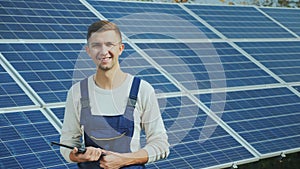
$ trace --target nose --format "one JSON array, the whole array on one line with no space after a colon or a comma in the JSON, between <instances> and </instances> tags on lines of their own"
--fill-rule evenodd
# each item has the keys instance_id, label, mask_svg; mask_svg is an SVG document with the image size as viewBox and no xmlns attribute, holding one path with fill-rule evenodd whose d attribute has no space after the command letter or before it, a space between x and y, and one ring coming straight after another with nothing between
<instances>
[{"instance_id":1,"label":"nose","mask_svg":"<svg viewBox=\"0 0 300 169\"><path fill-rule=\"evenodd\" d=\"M102 46L99 50L99 55L101 56L105 56L110 52L108 52L110 49L104 45L102 45Z\"/></svg>"}]
</instances>

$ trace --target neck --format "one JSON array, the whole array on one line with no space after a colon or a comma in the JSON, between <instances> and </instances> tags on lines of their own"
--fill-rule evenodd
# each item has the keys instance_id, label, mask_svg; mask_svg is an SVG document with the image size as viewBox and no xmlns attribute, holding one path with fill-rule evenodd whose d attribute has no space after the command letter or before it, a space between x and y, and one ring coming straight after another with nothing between
<instances>
[{"instance_id":1,"label":"neck","mask_svg":"<svg viewBox=\"0 0 300 169\"><path fill-rule=\"evenodd\" d=\"M110 90L111 90L120 86L125 80L127 76L127 74L120 70L121 69L106 71L104 71L100 69L98 69L94 78L94 80L97 86L103 89Z\"/></svg>"}]
</instances>

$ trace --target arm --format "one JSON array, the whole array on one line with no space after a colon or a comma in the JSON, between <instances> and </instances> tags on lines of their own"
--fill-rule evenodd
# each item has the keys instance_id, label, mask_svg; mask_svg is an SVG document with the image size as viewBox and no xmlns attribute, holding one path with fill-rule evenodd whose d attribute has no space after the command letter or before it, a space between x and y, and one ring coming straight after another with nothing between
<instances>
[{"instance_id":1,"label":"arm","mask_svg":"<svg viewBox=\"0 0 300 169\"><path fill-rule=\"evenodd\" d=\"M127 166L137 164L143 164L147 163L148 159L148 154L146 150L140 149L139 151L130 153L119 153L102 150L106 155L107 156L102 157L100 161L100 167L105 168L120 168L124 166Z\"/></svg>"},{"instance_id":2,"label":"arm","mask_svg":"<svg viewBox=\"0 0 300 169\"><path fill-rule=\"evenodd\" d=\"M78 149L76 147L70 152L69 157L69 159L74 162L81 162L94 161L98 161L100 158L102 153L103 153L101 149L100 148L88 147L86 148L86 152L84 154L80 153L78 153Z\"/></svg>"},{"instance_id":3,"label":"arm","mask_svg":"<svg viewBox=\"0 0 300 169\"><path fill-rule=\"evenodd\" d=\"M153 88L150 84L146 83L145 87L146 88L140 92L145 92L144 96L147 96L143 98L140 98L142 102L143 107L142 108L141 123L141 127L145 130L146 138L146 144L144 148L143 149L147 151L148 155L148 163L151 162L166 158L169 154L169 147L168 138L159 107L157 98L156 97L155 92Z\"/></svg>"},{"instance_id":4,"label":"arm","mask_svg":"<svg viewBox=\"0 0 300 169\"><path fill-rule=\"evenodd\" d=\"M67 145L74 146L75 148L72 150L61 147L60 151L66 161L71 162L77 162L96 161L99 159L102 153L101 149L92 147L87 147L87 149L85 153L84 154L78 153L78 149L76 147L81 147L80 137L81 139L82 132L80 126L80 115L79 111L80 109L79 104L80 106L80 101L75 98L80 98L78 90L78 86L75 85L69 90L67 98L64 119L63 126L62 126L60 142Z\"/></svg>"},{"instance_id":5,"label":"arm","mask_svg":"<svg viewBox=\"0 0 300 169\"><path fill-rule=\"evenodd\" d=\"M79 90L78 86L73 86L68 92L66 103L64 118L63 124L61 132L60 143L75 147L80 147L81 145L80 141L81 133L79 121L79 116L78 107L79 102L74 99L79 97L78 95L77 97L75 90L77 89ZM72 150L62 147L61 146L60 151L65 160L69 162L73 162L70 158L69 154L73 151Z\"/></svg>"}]
</instances>

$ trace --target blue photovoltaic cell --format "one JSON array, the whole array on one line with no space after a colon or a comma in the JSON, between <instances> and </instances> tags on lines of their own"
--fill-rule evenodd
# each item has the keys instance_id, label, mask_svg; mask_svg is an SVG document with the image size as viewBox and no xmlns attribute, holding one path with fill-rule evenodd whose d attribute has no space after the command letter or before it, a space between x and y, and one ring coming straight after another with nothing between
<instances>
[{"instance_id":1,"label":"blue photovoltaic cell","mask_svg":"<svg viewBox=\"0 0 300 169\"><path fill-rule=\"evenodd\" d=\"M182 5L167 3L160 3L86 0L88 3L107 19L119 25L123 33L128 37L128 41L140 39L137 44L142 51L136 51L128 43L119 59L122 70L148 81L158 93L167 93L171 96L159 95L159 103L170 144L170 154L167 159L148 164L146 168L203 168L229 165L235 162L256 160L260 157L255 156L220 126L191 100L185 96L174 96L172 92L180 92L176 84L181 84L186 88L185 92L197 93L199 89L207 89L237 87L239 91L232 91L225 93L218 93L219 90L209 90L204 94L196 95L200 100L236 132L265 157L278 152L300 149L300 99L295 90L300 91L299 81L300 77L300 42L290 33L272 20L268 15L290 30L299 35L300 30L299 9L260 8L241 6L216 6L189 4ZM0 52L5 58L45 103L46 109L50 109L63 123L64 107L49 108L47 103L65 102L67 92L71 85L85 77L95 73L95 65L85 52L84 43L71 42L67 39L85 39L87 27L98 18L78 0L49 0L45 1L23 0L8 1L0 0L0 37L3 41L0 45ZM48 144L52 141L58 142L60 135L40 110L29 110L17 112L0 112L0 168L47 168L51 169L70 168L77 168L76 164L67 163L60 154L59 147L52 147ZM0 64L0 109L35 105L4 68ZM295 89L293 92L287 88L279 86L279 82L226 42L231 40L259 62ZM222 39L190 14L194 13L229 39ZM212 39L213 43L202 42L192 43L181 43L181 39L208 39ZM59 43L33 41L24 43L19 39L30 39L37 40L62 39ZM241 87L256 87L271 85L278 87L263 89L248 89L243 92ZM295 41L273 42L271 38L290 38ZM168 43L156 42L155 39L168 39ZM4 39L14 39L20 43L10 43ZM231 38L244 39L246 42L237 42ZM142 145L144 145L146 136L142 133ZM149 56L141 56L139 52L145 52ZM260 41L268 37L270 42ZM169 78L179 82L171 83ZM249 41L256 38L258 42Z\"/></svg>"},{"instance_id":2,"label":"blue photovoltaic cell","mask_svg":"<svg viewBox=\"0 0 300 169\"><path fill-rule=\"evenodd\" d=\"M185 39L189 38L194 39L219 38L218 36L199 22L180 7L176 4L147 3L131 2L126 2L116 1L114 2L106 1L88 0L89 3L106 18L116 23L120 26L122 32L126 34L129 38L146 39Z\"/></svg>"},{"instance_id":3,"label":"blue photovoltaic cell","mask_svg":"<svg viewBox=\"0 0 300 169\"><path fill-rule=\"evenodd\" d=\"M188 89L192 90L214 88L218 88L238 86L255 85L278 83L278 82L231 46L226 43L150 43L136 44L169 73Z\"/></svg>"},{"instance_id":4,"label":"blue photovoltaic cell","mask_svg":"<svg viewBox=\"0 0 300 169\"><path fill-rule=\"evenodd\" d=\"M34 105L34 104L31 100L20 87L12 78L0 64L0 108L15 107L19 106L23 106Z\"/></svg>"},{"instance_id":5,"label":"blue photovoltaic cell","mask_svg":"<svg viewBox=\"0 0 300 169\"><path fill-rule=\"evenodd\" d=\"M300 92L300 86L294 86L295 89L299 92Z\"/></svg>"},{"instance_id":6,"label":"blue photovoltaic cell","mask_svg":"<svg viewBox=\"0 0 300 169\"><path fill-rule=\"evenodd\" d=\"M63 122L65 109L64 107L60 108L52 108L51 110L61 122Z\"/></svg>"},{"instance_id":7,"label":"blue photovoltaic cell","mask_svg":"<svg viewBox=\"0 0 300 169\"><path fill-rule=\"evenodd\" d=\"M120 65L122 70L133 75L141 78L145 80L151 84L154 88L156 90L158 90L162 92L176 92L180 90L173 84L160 72L154 67L147 62L142 56L129 46L126 46L124 51L120 57Z\"/></svg>"},{"instance_id":8,"label":"blue photovoltaic cell","mask_svg":"<svg viewBox=\"0 0 300 169\"><path fill-rule=\"evenodd\" d=\"M0 26L0 39L84 39L87 28L91 23L98 20L96 16L83 5L83 4L76 0L52 1L37 1L33 0L19 1L13 1L1 0L0 3L1 7L0 18L0 22L5 24Z\"/></svg>"},{"instance_id":9,"label":"blue photovoltaic cell","mask_svg":"<svg viewBox=\"0 0 300 169\"><path fill-rule=\"evenodd\" d=\"M0 137L1 135L0 146L1 150L0 157L0 164L1 168L30 168L34 169L39 168L50 168L54 166L60 166L64 168L74 168L77 166L74 164L68 166L59 152L59 147L53 147L52 149L49 143L53 141L59 142L59 134L56 130L44 116L39 110L34 110L30 111L5 113L0 114Z\"/></svg>"},{"instance_id":10,"label":"blue photovoltaic cell","mask_svg":"<svg viewBox=\"0 0 300 169\"><path fill-rule=\"evenodd\" d=\"M249 152L211 119L198 107L189 99L183 96L181 97L175 97L158 99L164 121L168 133L170 145L171 143L170 156L165 160L159 161L148 165L149 168L203 168L236 161L253 158L253 155Z\"/></svg>"},{"instance_id":11,"label":"blue photovoltaic cell","mask_svg":"<svg viewBox=\"0 0 300 169\"><path fill-rule=\"evenodd\" d=\"M7 59L26 81L46 103L61 102L65 102L67 93L72 84L72 83L95 73L95 66L91 58L86 55L84 48L84 44L71 43L67 44L62 43L54 44L0 44L1 49L3 49L2 53L6 59ZM124 68L124 71L140 77L144 79L153 85L155 89L158 89L164 92L173 92L179 90L157 70L152 66L128 45L127 44L125 50L122 54L120 61L121 67Z\"/></svg>"},{"instance_id":12,"label":"blue photovoltaic cell","mask_svg":"<svg viewBox=\"0 0 300 169\"><path fill-rule=\"evenodd\" d=\"M0 44L1 51L3 55L25 80L36 92L46 103L59 102L65 101L66 97L67 91L72 84L74 66L79 55L85 44L62 44L54 44ZM87 65L86 69L81 71L91 71L92 67Z\"/></svg>"},{"instance_id":13,"label":"blue photovoltaic cell","mask_svg":"<svg viewBox=\"0 0 300 169\"><path fill-rule=\"evenodd\" d=\"M262 154L264 154L286 150L300 147L300 133L299 135L300 127L300 98L296 95L286 88L271 88L269 89L262 89L243 91L227 92L226 97L224 111L215 112L224 119L223 120L257 150ZM199 99L209 107L214 103L210 94L201 94Z\"/></svg>"},{"instance_id":14,"label":"blue photovoltaic cell","mask_svg":"<svg viewBox=\"0 0 300 169\"><path fill-rule=\"evenodd\" d=\"M259 8L263 11L276 20L286 27L290 30L297 34L299 37L300 35L300 10L298 9L293 9L275 8Z\"/></svg>"},{"instance_id":15,"label":"blue photovoltaic cell","mask_svg":"<svg viewBox=\"0 0 300 169\"><path fill-rule=\"evenodd\" d=\"M186 4L188 5L184 5L191 10L203 19L220 32L228 38L293 38L294 36L268 18L260 12L253 7L239 6L240 7L234 6L212 6L196 5L192 5Z\"/></svg>"},{"instance_id":16,"label":"blue photovoltaic cell","mask_svg":"<svg viewBox=\"0 0 300 169\"><path fill-rule=\"evenodd\" d=\"M300 82L300 41L285 42L284 41L280 42L243 42L237 43L240 47L250 54L256 59L286 82Z\"/></svg>"}]
</instances>

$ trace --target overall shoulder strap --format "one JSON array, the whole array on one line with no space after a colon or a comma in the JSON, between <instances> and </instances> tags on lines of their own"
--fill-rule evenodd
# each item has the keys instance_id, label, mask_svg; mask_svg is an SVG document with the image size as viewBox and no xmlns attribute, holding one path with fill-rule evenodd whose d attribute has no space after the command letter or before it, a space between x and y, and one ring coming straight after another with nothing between
<instances>
[{"instance_id":1,"label":"overall shoulder strap","mask_svg":"<svg viewBox=\"0 0 300 169\"><path fill-rule=\"evenodd\" d=\"M80 81L80 85L81 99L80 98L82 108L90 107L89 106L89 99L88 84L88 78L83 79L85 80Z\"/></svg>"},{"instance_id":2,"label":"overall shoulder strap","mask_svg":"<svg viewBox=\"0 0 300 169\"><path fill-rule=\"evenodd\" d=\"M88 84L88 78L86 78L81 81L80 82L80 88L81 96L80 100L81 104L81 110L80 123L83 124L85 123L85 119L86 115L91 114L90 103L89 99Z\"/></svg>"},{"instance_id":3,"label":"overall shoulder strap","mask_svg":"<svg viewBox=\"0 0 300 169\"><path fill-rule=\"evenodd\" d=\"M131 87L128 101L128 105L134 107L135 107L137 100L138 93L139 91L140 83L141 79L137 77L134 77Z\"/></svg>"}]
</instances>

